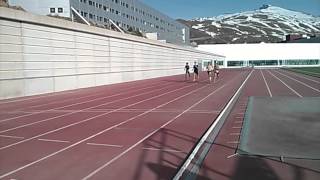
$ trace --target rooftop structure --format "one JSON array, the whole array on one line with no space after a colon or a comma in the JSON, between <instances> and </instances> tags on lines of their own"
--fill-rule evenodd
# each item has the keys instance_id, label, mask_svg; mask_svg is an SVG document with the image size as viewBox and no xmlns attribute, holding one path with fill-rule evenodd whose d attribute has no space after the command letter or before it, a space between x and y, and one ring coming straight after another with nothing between
<instances>
[{"instance_id":1,"label":"rooftop structure","mask_svg":"<svg viewBox=\"0 0 320 180\"><path fill-rule=\"evenodd\" d=\"M10 5L20 6L30 12L42 15L49 15L67 17L71 18L73 14L71 8L74 8L82 17L91 22L101 25L107 25L110 19L123 29L126 30L133 30L142 32L147 34L150 33L155 33L156 39L175 44L189 44L189 28L160 12L146 5L138 0L49 0L45 1L33 0L9 0Z\"/></svg>"}]
</instances>

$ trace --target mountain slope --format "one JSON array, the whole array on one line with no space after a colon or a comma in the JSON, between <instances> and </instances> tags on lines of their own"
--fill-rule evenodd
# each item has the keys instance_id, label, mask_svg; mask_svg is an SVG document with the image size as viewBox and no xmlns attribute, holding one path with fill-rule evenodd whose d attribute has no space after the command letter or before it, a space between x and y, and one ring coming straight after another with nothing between
<instances>
[{"instance_id":1,"label":"mountain slope","mask_svg":"<svg viewBox=\"0 0 320 180\"><path fill-rule=\"evenodd\" d=\"M293 11L274 6L264 5L257 10L233 14L228 14L210 18L197 18L193 20L178 20L192 28L191 31L191 39L193 39L199 44L224 43L244 43L267 42L281 42L287 34L302 34L311 35L320 34L320 17L317 17L300 12Z\"/></svg>"}]
</instances>

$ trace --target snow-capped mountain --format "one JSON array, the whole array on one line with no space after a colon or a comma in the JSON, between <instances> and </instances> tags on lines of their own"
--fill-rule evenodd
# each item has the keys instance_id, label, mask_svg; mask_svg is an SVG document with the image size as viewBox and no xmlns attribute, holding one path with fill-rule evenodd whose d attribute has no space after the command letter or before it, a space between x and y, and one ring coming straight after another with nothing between
<instances>
[{"instance_id":1,"label":"snow-capped mountain","mask_svg":"<svg viewBox=\"0 0 320 180\"><path fill-rule=\"evenodd\" d=\"M270 5L264 5L257 10L244 12L233 14L221 15L216 17L198 18L191 20L178 20L181 22L191 27L191 39L194 39L198 44L219 43L242 43L265 42L279 42L284 40L285 35L291 34L310 35L320 35L320 17L315 17L315 16Z\"/></svg>"}]
</instances>

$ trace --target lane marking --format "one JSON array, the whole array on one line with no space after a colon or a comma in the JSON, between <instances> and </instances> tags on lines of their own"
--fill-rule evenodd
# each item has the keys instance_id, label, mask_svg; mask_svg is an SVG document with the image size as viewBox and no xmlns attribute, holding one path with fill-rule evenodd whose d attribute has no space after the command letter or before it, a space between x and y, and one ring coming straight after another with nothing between
<instances>
[{"instance_id":1,"label":"lane marking","mask_svg":"<svg viewBox=\"0 0 320 180\"><path fill-rule=\"evenodd\" d=\"M288 72L286 73L291 74L295 76L300 77L313 82L320 84L320 81L317 81L313 79L308 78L297 73L296 73L289 71L285 70L285 72Z\"/></svg>"},{"instance_id":2,"label":"lane marking","mask_svg":"<svg viewBox=\"0 0 320 180\"><path fill-rule=\"evenodd\" d=\"M94 106L80 110L74 111L70 113L60 115L34 122L26 124L12 128L0 131L0 133L2 133L18 129L29 126L37 124L44 122L45 122L62 117L63 117L74 114L81 112L85 112L85 110L88 110L97 107L110 104L124 100L143 95L152 93L166 88L168 87L165 87L151 91L138 94L131 96L125 98L119 99L102 104L95 106ZM104 115L109 114L118 110L120 109L115 109L115 110L104 113ZM184 87L186 87L193 86L191 85L187 86ZM125 107L129 107L131 106L127 106ZM181 88L177 89L180 90L180 89ZM79 122L81 122L80 120ZM1 151L1 147L0 149Z\"/></svg>"},{"instance_id":3,"label":"lane marking","mask_svg":"<svg viewBox=\"0 0 320 180\"><path fill-rule=\"evenodd\" d=\"M171 152L180 153L184 153L184 152L179 150L169 149L155 148L148 148L146 147L141 149L147 150L156 151Z\"/></svg>"},{"instance_id":4,"label":"lane marking","mask_svg":"<svg viewBox=\"0 0 320 180\"><path fill-rule=\"evenodd\" d=\"M226 84L225 84L214 91L196 103L191 106L183 112L178 115L170 120L164 124L159 128L150 133L146 136L130 147L115 157L89 174L83 178L82 179L82 180L86 180L90 178L112 163L117 160L123 156L131 150L140 144L148 138L150 137L161 129L172 123L175 120L183 115L183 114L191 109L205 100L209 97L217 92L226 86ZM207 85L203 87L206 87L210 85Z\"/></svg>"},{"instance_id":5,"label":"lane marking","mask_svg":"<svg viewBox=\"0 0 320 180\"><path fill-rule=\"evenodd\" d=\"M192 84L192 85L182 87L168 92L163 93L153 97L142 100L126 106L119 108L109 112L94 116L90 118L88 118L84 120L61 127L47 132L39 135L34 136L30 138L26 139L22 141L17 142L3 147L0 147L0 150L2 150L16 145L22 143L26 142L39 137L55 132L80 124L91 120L96 118L104 116L108 114L110 114L117 111L128 107L133 106L140 103L153 99L160 97L173 92L193 86L197 85L196 84ZM148 112L152 111L150 110L151 111L146 111ZM192 90L191 92L193 92Z\"/></svg>"},{"instance_id":6,"label":"lane marking","mask_svg":"<svg viewBox=\"0 0 320 180\"><path fill-rule=\"evenodd\" d=\"M18 99L10 100L2 102L0 102L0 105L5 104L17 102L32 100L34 99L45 98L53 96L58 96L71 94L75 93L79 93L80 90L80 94L83 93L81 89L76 89L78 90L68 90L67 92L63 91L65 92L57 92L51 93L44 95L36 95L36 97L33 96L24 98L22 99ZM158 83L153 83L153 85L156 84L161 84L162 82ZM94 96L95 95L90 95L86 97ZM101 91L105 91L105 89L101 89ZM90 91L86 92L84 93L87 93L92 92ZM98 94L103 94L104 92L100 93ZM134 89L133 87L132 89Z\"/></svg>"},{"instance_id":7,"label":"lane marking","mask_svg":"<svg viewBox=\"0 0 320 180\"><path fill-rule=\"evenodd\" d=\"M119 96L123 94L130 93L134 92L151 88L159 86L163 86L163 84L159 83L155 83L153 84L147 87L140 88L138 89L133 87L131 88L127 88L127 91L114 94L109 95L104 97L99 97L91 99L87 101L82 101L77 103L73 103L65 106L59 107L53 109L49 109L51 110L49 111L59 109L67 107L76 105L90 102L103 99ZM69 100L71 99L66 99L68 100L56 101L51 103L36 105L28 107L28 108L32 108L39 107L52 104L61 103L68 101L71 101ZM71 100L78 100L84 98L86 98L94 96L104 95L106 93L104 92L100 93L99 93L92 95L84 96L77 98L72 98ZM135 91L127 92L130 90L134 89L133 90ZM159 84L161 84L162 85L158 85ZM166 83L169 84L171 83ZM155 84L157 84L157 85L154 85Z\"/></svg>"},{"instance_id":8,"label":"lane marking","mask_svg":"<svg viewBox=\"0 0 320 180\"><path fill-rule=\"evenodd\" d=\"M229 141L226 143L231 144L239 144L239 141Z\"/></svg>"},{"instance_id":9,"label":"lane marking","mask_svg":"<svg viewBox=\"0 0 320 180\"><path fill-rule=\"evenodd\" d=\"M127 120L110 127L93 135L79 141L55 152L41 158L35 161L31 162L16 169L6 173L0 176L0 179L8 176L24 169L44 160L45 160L60 153L84 142L97 136L117 127L121 126L121 125L131 121L138 117L148 113L153 110L150 110ZM190 93L185 94L165 103L160 105L152 109L156 109L166 105L177 100L189 95L204 88L209 86L210 85L206 85L201 87L189 92ZM40 137L40 136L44 135L60 130L61 128L58 129L53 131L52 131L27 139L28 140L29 140ZM134 145L135 146L136 146L149 137L146 137ZM162 128L162 125L161 127L152 132L150 136ZM20 143L19 142L12 145L6 146L6 148L26 141L20 141ZM167 93L163 93L164 96L169 93L171 92L165 92ZM176 89L172 91L172 92L180 90L181 89ZM167 122L167 123L163 125L163 127L168 124L171 122ZM129 151L128 149L124 151L125 153ZM116 159L119 155L112 159ZM189 85L194 86L198 84L192 84L194 85ZM139 102L135 103L133 104L138 104ZM180 117L178 114L177 118ZM182 87L185 88L190 86L186 86L187 87ZM125 106L124 108L130 106ZM194 104L192 107L197 104ZM0 148L0 150L2 149L4 148ZM129 148L130 149L134 148L131 146L133 148ZM217 91L212 92L213 93ZM123 109L122 108L118 108L121 109ZM222 86L223 87L226 85ZM181 115L183 114L182 112Z\"/></svg>"},{"instance_id":10,"label":"lane marking","mask_svg":"<svg viewBox=\"0 0 320 180\"><path fill-rule=\"evenodd\" d=\"M50 112L54 110L58 110L64 108L77 105L86 103L94 101L108 98L116 96L120 96L122 94L129 93L127 92L122 92L124 93L120 93L113 95L105 97L98 98L82 102L75 103L50 109L46 110L41 110L37 112L29 114L19 116L5 119L1 120L0 119L0 123L3 122L14 120L19 118L26 117L38 114ZM87 110L93 108L98 107L100 106L94 106L92 107L83 109L75 111L73 112L78 112L83 110ZM150 88L151 87L146 87L144 88L130 92L130 93L141 90ZM158 89L156 89L152 91L149 91L148 93L160 90L160 89L164 89L162 88ZM100 105L104 105L106 104L102 104ZM164 88L166 88L165 86ZM145 91L144 93L146 93ZM67 113L66 115L68 115Z\"/></svg>"},{"instance_id":11,"label":"lane marking","mask_svg":"<svg viewBox=\"0 0 320 180\"><path fill-rule=\"evenodd\" d=\"M270 97L274 97L273 96L270 89L268 84L263 73L261 69L260 68L260 72L262 76L268 91Z\"/></svg>"},{"instance_id":12,"label":"lane marking","mask_svg":"<svg viewBox=\"0 0 320 180\"><path fill-rule=\"evenodd\" d=\"M182 175L194 158L200 149L201 146L206 142L208 137L212 132L217 125L224 116L224 115L231 106L232 108L232 106L234 102L238 97L238 94L239 96L241 90L251 75L254 70L252 70L248 76L247 74L247 76L241 85L235 93L222 111L216 119L212 124L201 138L197 145L196 146L192 151L174 177L173 180L179 180ZM190 170L193 171L193 170L194 169Z\"/></svg>"},{"instance_id":13,"label":"lane marking","mask_svg":"<svg viewBox=\"0 0 320 180\"><path fill-rule=\"evenodd\" d=\"M234 123L240 124L244 122L242 121L235 121Z\"/></svg>"},{"instance_id":14,"label":"lane marking","mask_svg":"<svg viewBox=\"0 0 320 180\"><path fill-rule=\"evenodd\" d=\"M113 147L121 148L125 146L122 145L117 145L111 144L107 144L93 143L86 143L87 145L100 146Z\"/></svg>"},{"instance_id":15,"label":"lane marking","mask_svg":"<svg viewBox=\"0 0 320 180\"><path fill-rule=\"evenodd\" d=\"M232 135L237 136L241 135L241 133L231 133L228 135Z\"/></svg>"},{"instance_id":16,"label":"lane marking","mask_svg":"<svg viewBox=\"0 0 320 180\"><path fill-rule=\"evenodd\" d=\"M234 157L238 155L238 153L237 153L227 156L227 159Z\"/></svg>"},{"instance_id":17,"label":"lane marking","mask_svg":"<svg viewBox=\"0 0 320 180\"><path fill-rule=\"evenodd\" d=\"M51 142L64 143L70 143L70 141L57 140L49 139L37 139L40 141Z\"/></svg>"},{"instance_id":18,"label":"lane marking","mask_svg":"<svg viewBox=\"0 0 320 180\"><path fill-rule=\"evenodd\" d=\"M237 119L243 119L245 117L234 117Z\"/></svg>"},{"instance_id":19,"label":"lane marking","mask_svg":"<svg viewBox=\"0 0 320 180\"><path fill-rule=\"evenodd\" d=\"M16 136L4 135L0 135L0 137L8 138L19 139L24 139L24 137Z\"/></svg>"},{"instance_id":20,"label":"lane marking","mask_svg":"<svg viewBox=\"0 0 320 180\"><path fill-rule=\"evenodd\" d=\"M320 93L320 90L306 84L305 83L293 78L286 75L280 72L274 71L277 73L286 77L299 83L311 89Z\"/></svg>"},{"instance_id":21,"label":"lane marking","mask_svg":"<svg viewBox=\"0 0 320 180\"><path fill-rule=\"evenodd\" d=\"M268 70L268 71L270 74L281 82L288 88L293 92L299 97L304 97L301 95L288 85L279 78L277 77L272 73Z\"/></svg>"},{"instance_id":22,"label":"lane marking","mask_svg":"<svg viewBox=\"0 0 320 180\"><path fill-rule=\"evenodd\" d=\"M239 126L241 127L236 126L231 128L236 129L241 129L243 127Z\"/></svg>"}]
</instances>

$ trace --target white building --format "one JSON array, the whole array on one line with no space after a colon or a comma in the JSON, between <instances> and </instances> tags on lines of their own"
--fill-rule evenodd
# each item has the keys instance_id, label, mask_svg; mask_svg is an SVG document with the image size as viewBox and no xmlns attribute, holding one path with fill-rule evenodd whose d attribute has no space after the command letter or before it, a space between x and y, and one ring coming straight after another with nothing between
<instances>
[{"instance_id":1,"label":"white building","mask_svg":"<svg viewBox=\"0 0 320 180\"><path fill-rule=\"evenodd\" d=\"M189 44L189 28L167 16L137 0L9 0L10 5L20 6L30 12L42 15L57 15L71 18L72 14L71 7L77 10L86 20L102 25L107 24L110 18L119 26L126 30L130 28L146 33L157 33L158 40L162 40L169 43L180 44Z\"/></svg>"},{"instance_id":2,"label":"white building","mask_svg":"<svg viewBox=\"0 0 320 180\"><path fill-rule=\"evenodd\" d=\"M212 52L226 56L223 63L220 63L224 68L253 66L258 67L273 67L296 66L320 66L320 43L263 43L259 44L228 44L206 45L199 45L198 49L204 51L208 52Z\"/></svg>"}]
</instances>

